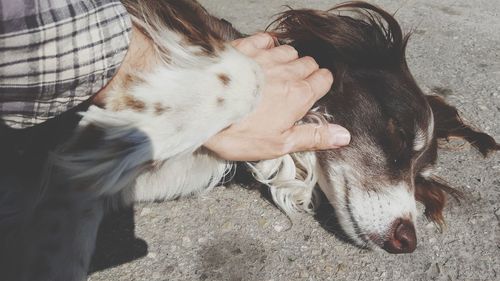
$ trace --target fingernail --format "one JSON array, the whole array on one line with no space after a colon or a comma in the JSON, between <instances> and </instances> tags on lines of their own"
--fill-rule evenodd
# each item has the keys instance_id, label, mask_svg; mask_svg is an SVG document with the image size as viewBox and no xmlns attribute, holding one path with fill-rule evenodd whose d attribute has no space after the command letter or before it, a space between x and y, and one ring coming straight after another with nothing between
<instances>
[{"instance_id":1,"label":"fingernail","mask_svg":"<svg viewBox=\"0 0 500 281\"><path fill-rule=\"evenodd\" d=\"M331 137L330 138L330 144L333 146L344 146L349 144L350 142L351 136L348 130L338 125L329 125L329 129Z\"/></svg>"}]
</instances>

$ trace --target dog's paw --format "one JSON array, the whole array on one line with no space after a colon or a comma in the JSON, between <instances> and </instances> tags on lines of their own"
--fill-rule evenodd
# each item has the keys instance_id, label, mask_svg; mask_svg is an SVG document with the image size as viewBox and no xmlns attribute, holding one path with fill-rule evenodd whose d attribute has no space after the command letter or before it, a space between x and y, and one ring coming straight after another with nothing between
<instances>
[{"instance_id":1,"label":"dog's paw","mask_svg":"<svg viewBox=\"0 0 500 281\"><path fill-rule=\"evenodd\" d=\"M262 71L257 63L240 53L228 45L214 57L210 57L192 54L190 64L183 64L175 63L159 65L149 73L139 73L130 78L130 82L122 88L113 90L106 99L106 110L112 119L127 123L129 127L137 129L147 135L153 147L154 159L166 159L175 154L194 151L212 136L250 113L258 101L263 80Z\"/></svg>"},{"instance_id":2,"label":"dog's paw","mask_svg":"<svg viewBox=\"0 0 500 281\"><path fill-rule=\"evenodd\" d=\"M219 63L211 65L208 70L211 76L216 77L218 88L222 87L221 91L216 96L216 106L219 113L224 115L232 123L237 121L252 111L260 97L260 91L264 82L264 78L259 65L230 46L227 46L225 50L220 54L220 59Z\"/></svg>"}]
</instances>

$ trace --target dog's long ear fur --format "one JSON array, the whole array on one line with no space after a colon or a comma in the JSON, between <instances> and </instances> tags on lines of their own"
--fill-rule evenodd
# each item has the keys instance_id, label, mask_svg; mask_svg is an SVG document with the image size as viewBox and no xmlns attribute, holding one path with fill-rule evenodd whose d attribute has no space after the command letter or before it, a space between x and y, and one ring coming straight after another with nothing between
<instances>
[{"instance_id":1,"label":"dog's long ear fur","mask_svg":"<svg viewBox=\"0 0 500 281\"><path fill-rule=\"evenodd\" d=\"M441 97L434 95L426 95L427 100L432 109L434 117L434 130L435 138L447 140L451 137L458 137L464 139L481 152L483 156L487 156L489 153L500 149L500 145L489 135L473 128L465 123L461 118L456 108L450 105ZM438 178L426 178L422 176L418 176L415 181L415 196L418 201L423 203L425 207L425 216L430 220L434 222L441 228L445 223L442 212L446 202L446 198L445 194L449 194L458 199L463 198L463 194L450 186L444 181ZM437 156L435 154L433 162Z\"/></svg>"},{"instance_id":2,"label":"dog's long ear fur","mask_svg":"<svg viewBox=\"0 0 500 281\"><path fill-rule=\"evenodd\" d=\"M434 115L435 125L435 136L439 139L447 139L450 137L458 137L464 139L481 152L486 157L492 151L500 150L500 145L490 135L475 129L464 123L455 107L451 106L445 102L443 98L433 95L428 95L426 98L432 109Z\"/></svg>"},{"instance_id":3,"label":"dog's long ear fur","mask_svg":"<svg viewBox=\"0 0 500 281\"><path fill-rule=\"evenodd\" d=\"M278 18L268 27L277 38L285 43L290 43L303 55L312 55L322 67L328 68L336 74L336 85L338 81L338 73L348 66L354 68L393 68L400 69L401 64L405 65L405 49L409 36L403 35L401 28L393 16L380 8L364 2L354 1L338 5L327 11L322 11L305 9L295 10L291 9L280 14ZM354 13L355 17L349 16L349 12Z\"/></svg>"},{"instance_id":4,"label":"dog's long ear fur","mask_svg":"<svg viewBox=\"0 0 500 281\"><path fill-rule=\"evenodd\" d=\"M449 194L458 200L463 198L463 194L450 186L442 179L436 177L426 178L422 176L417 176L415 180L415 199L425 205L425 209L424 214L429 220L434 222L440 228L446 224L443 216L443 210L446 203L446 194Z\"/></svg>"}]
</instances>

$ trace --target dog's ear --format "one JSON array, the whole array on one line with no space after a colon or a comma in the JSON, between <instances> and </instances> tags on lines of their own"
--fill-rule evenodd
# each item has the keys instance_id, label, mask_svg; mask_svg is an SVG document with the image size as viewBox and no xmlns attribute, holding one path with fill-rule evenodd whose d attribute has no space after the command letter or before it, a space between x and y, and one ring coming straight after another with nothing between
<instances>
[{"instance_id":1,"label":"dog's ear","mask_svg":"<svg viewBox=\"0 0 500 281\"><path fill-rule=\"evenodd\" d=\"M439 228L445 225L443 214L443 210L446 203L446 194L449 194L458 200L463 198L463 194L450 186L443 180L436 177L428 178L421 176L417 176L415 180L415 198L425 206L424 214L429 220L436 223Z\"/></svg>"},{"instance_id":2,"label":"dog's ear","mask_svg":"<svg viewBox=\"0 0 500 281\"><path fill-rule=\"evenodd\" d=\"M492 151L500 150L500 146L490 135L475 129L464 123L455 107L451 106L445 102L443 98L433 95L427 95L426 98L432 109L434 117L435 127L435 136L439 139L447 139L450 137L458 137L464 139L481 152L486 157Z\"/></svg>"}]
</instances>

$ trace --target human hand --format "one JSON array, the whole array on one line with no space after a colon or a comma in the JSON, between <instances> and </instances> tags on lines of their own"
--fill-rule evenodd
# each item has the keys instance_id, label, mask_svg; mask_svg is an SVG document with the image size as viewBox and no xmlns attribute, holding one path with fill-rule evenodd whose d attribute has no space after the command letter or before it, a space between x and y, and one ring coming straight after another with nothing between
<instances>
[{"instance_id":1,"label":"human hand","mask_svg":"<svg viewBox=\"0 0 500 281\"><path fill-rule=\"evenodd\" d=\"M296 125L297 121L301 120L316 102L329 91L333 81L333 76L327 69L319 69L318 64L310 57L298 58L298 53L293 47L286 45L275 47L273 38L268 34L258 34L251 37L235 40L232 45L244 54L255 60L262 68L265 78L265 85L261 93L261 100L254 111L241 121L232 125L211 138L205 143L205 147L214 152L223 159L237 161L253 161L271 159L293 152L332 149L347 145L350 141L350 134L345 128L334 124L323 125L315 124L304 124Z\"/></svg>"}]
</instances>

